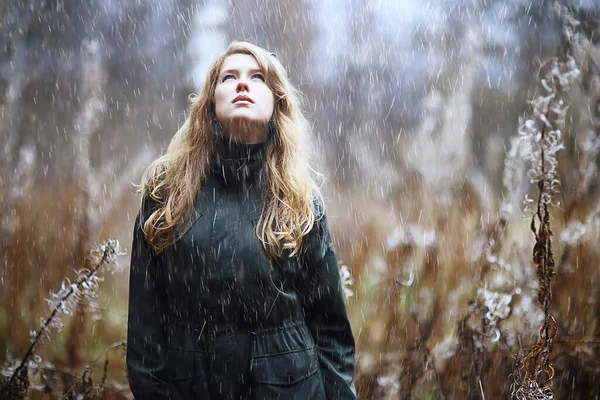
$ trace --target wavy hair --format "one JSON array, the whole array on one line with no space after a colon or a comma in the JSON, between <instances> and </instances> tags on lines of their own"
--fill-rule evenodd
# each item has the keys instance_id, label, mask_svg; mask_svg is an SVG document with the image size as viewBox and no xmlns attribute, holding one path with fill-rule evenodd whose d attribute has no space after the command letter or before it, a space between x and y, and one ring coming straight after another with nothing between
<instances>
[{"instance_id":1,"label":"wavy hair","mask_svg":"<svg viewBox=\"0 0 600 400\"><path fill-rule=\"evenodd\" d=\"M215 114L214 97L218 76L224 60L232 54L247 54L254 57L264 73L266 83L274 95L274 109L272 119L274 139L265 152L265 194L255 233L261 241L266 252L272 258L280 257L285 249L290 257L300 253L303 238L312 230L317 212L313 209L315 198L321 196L315 181L320 175L308 165L308 138L311 130L301 110L300 94L292 85L282 64L268 51L250 43L233 41L224 52L216 56L210 65L205 82L198 92L190 95L189 115L173 137L165 153L149 165L142 176L142 183L138 191L142 193L142 207L146 200L152 205L148 217L143 224L143 230L147 240L158 254L174 241L177 228L186 225L191 216L194 203L208 177L210 162L214 152L214 137L211 121Z\"/></svg>"}]
</instances>

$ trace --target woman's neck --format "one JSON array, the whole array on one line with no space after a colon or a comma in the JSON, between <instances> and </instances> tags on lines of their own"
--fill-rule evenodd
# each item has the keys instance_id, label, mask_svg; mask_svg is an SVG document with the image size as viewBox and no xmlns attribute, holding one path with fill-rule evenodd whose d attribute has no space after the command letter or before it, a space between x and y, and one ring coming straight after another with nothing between
<instances>
[{"instance_id":1,"label":"woman's neck","mask_svg":"<svg viewBox=\"0 0 600 400\"><path fill-rule=\"evenodd\" d=\"M223 135L231 139L231 141L239 143L254 144L263 142L266 137L266 125L262 123L252 123L244 121L241 121L237 123L230 123L227 127L223 126Z\"/></svg>"}]
</instances>

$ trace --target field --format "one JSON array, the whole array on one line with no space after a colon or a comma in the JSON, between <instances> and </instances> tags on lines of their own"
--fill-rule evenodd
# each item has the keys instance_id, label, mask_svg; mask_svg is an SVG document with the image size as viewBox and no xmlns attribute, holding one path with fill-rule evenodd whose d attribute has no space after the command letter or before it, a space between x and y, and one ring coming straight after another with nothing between
<instances>
[{"instance_id":1,"label":"field","mask_svg":"<svg viewBox=\"0 0 600 400\"><path fill-rule=\"evenodd\" d=\"M473 77L479 65L469 49L478 42L468 30L448 46L458 46L449 63L455 63L426 85L423 116L404 131L358 112L338 125L349 129L343 140L330 122L339 114L314 111L318 164L329 181L324 187L328 216L347 295L347 305L356 342L356 386L360 399L600 399L600 189L598 173L600 146L600 54L596 31L564 15L560 21L562 36L555 52L545 51L529 71L528 81L509 96L498 90L480 90ZM37 175L49 165L61 172L54 181L32 180L26 139L8 177L1 180L0 215L2 222L0 293L0 383L7 398L56 399L133 399L128 387L125 364L129 256L133 223L139 204L132 184L169 135L157 137L145 130L129 144L114 138L108 147L96 134L101 118L81 112L81 129L59 156L47 151L35 161ZM89 56L89 75L83 75L82 109L96 106L96 86L110 85L95 68L102 66ZM333 94L318 94L316 88L306 88L309 104L334 104ZM352 109L353 91L339 104ZM487 132L482 118L497 125L496 132ZM11 108L2 104L3 120L11 117ZM364 112L391 113L369 105ZM118 152L121 161L105 161ZM72 157L75 168L62 167Z\"/></svg>"}]
</instances>

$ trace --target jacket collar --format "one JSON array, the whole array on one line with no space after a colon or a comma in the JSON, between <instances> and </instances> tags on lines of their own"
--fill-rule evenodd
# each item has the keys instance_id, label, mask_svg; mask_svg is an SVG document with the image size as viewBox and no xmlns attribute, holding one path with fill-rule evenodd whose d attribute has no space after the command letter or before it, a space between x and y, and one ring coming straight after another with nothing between
<instances>
[{"instance_id":1,"label":"jacket collar","mask_svg":"<svg viewBox=\"0 0 600 400\"><path fill-rule=\"evenodd\" d=\"M254 182L260 177L263 167L266 150L271 141L270 130L267 131L267 139L261 143L250 144L233 141L219 130L216 130L215 137L213 159L211 163L211 174L220 180L227 186Z\"/></svg>"}]
</instances>

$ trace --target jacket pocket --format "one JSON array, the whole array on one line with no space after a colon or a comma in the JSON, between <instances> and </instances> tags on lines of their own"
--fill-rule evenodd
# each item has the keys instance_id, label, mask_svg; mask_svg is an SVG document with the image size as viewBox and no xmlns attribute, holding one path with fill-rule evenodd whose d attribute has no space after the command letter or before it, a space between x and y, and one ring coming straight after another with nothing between
<instances>
[{"instance_id":1,"label":"jacket pocket","mask_svg":"<svg viewBox=\"0 0 600 400\"><path fill-rule=\"evenodd\" d=\"M255 385L256 397L262 399L324 399L325 395L322 381L318 366L318 361L313 347L306 349L255 357L252 360L252 372Z\"/></svg>"},{"instance_id":2,"label":"jacket pocket","mask_svg":"<svg viewBox=\"0 0 600 400\"><path fill-rule=\"evenodd\" d=\"M166 374L167 380L166 384L167 398L181 400L189 400L199 398L207 398L206 385L206 381L204 376L199 376L199 352L189 351L168 347L165 348L167 373Z\"/></svg>"}]
</instances>

